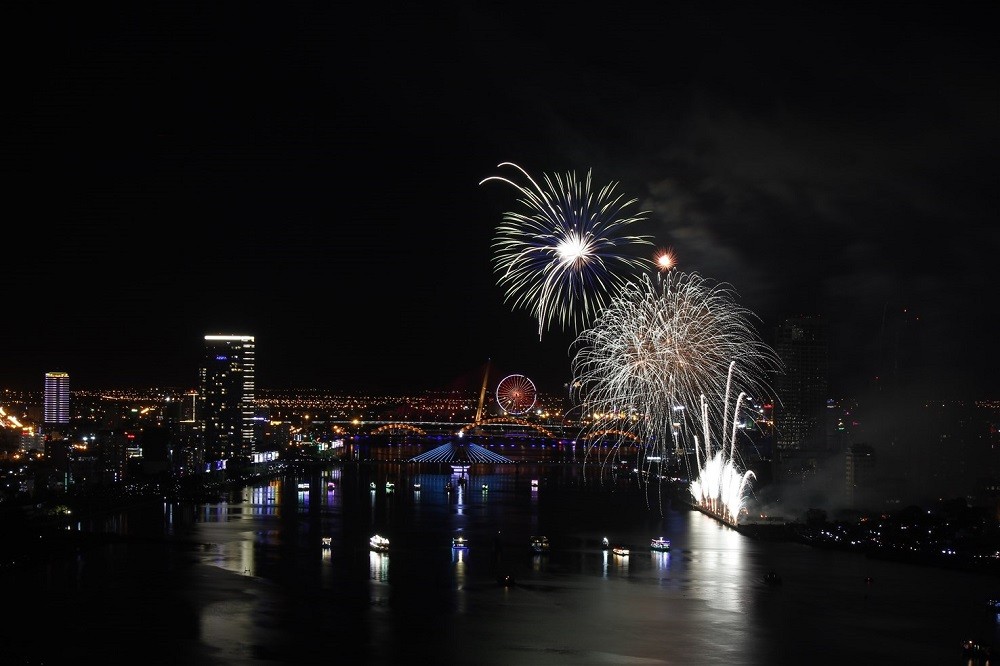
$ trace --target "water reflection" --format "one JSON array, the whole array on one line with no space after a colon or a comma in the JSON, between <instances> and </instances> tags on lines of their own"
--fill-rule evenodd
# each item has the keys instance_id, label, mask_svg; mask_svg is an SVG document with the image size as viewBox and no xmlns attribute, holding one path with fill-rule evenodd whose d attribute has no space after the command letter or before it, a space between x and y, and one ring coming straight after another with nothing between
<instances>
[{"instance_id":1,"label":"water reflection","mask_svg":"<svg viewBox=\"0 0 1000 666\"><path fill-rule=\"evenodd\" d=\"M18 585L13 597L26 607L14 626L21 632L42 617L51 598L36 591L59 591L75 620L66 630L76 647L111 623L143 644L173 645L172 636L209 661L177 658L172 663L246 663L261 654L292 663L318 663L349 642L369 648L362 663L468 663L455 655L473 656L484 665L519 663L706 663L783 665L802 663L802 646L822 646L843 663L906 663L945 663L981 619L996 633L995 615L982 607L984 580L958 572L911 568L795 544L755 541L685 507L669 507L664 516L649 511L641 496L580 490L578 469L471 470L461 500L443 490L452 470L414 474L424 492L414 491L400 469L356 467L300 475L310 479L310 509L302 511L295 478L246 488L239 502L145 506L87 521L90 529L144 537L73 552L72 559L17 573L42 580L31 585L6 577L3 582ZM392 538L392 577L387 554L367 550L366 541L375 532ZM548 555L532 555L528 538L547 534L553 546ZM761 575L772 568L782 573L785 583L779 590L761 584ZM613 544L630 546L629 557L616 556L600 545L606 533ZM670 552L649 551L649 538L661 535L671 540ZM470 549L447 551L456 532L468 537ZM384 493L385 477L399 479L396 493ZM874 586L862 583L867 575L879 582ZM381 481L373 497L368 483ZM508 572L517 583L500 583ZM300 646L316 647L321 659Z\"/></svg>"},{"instance_id":2,"label":"water reflection","mask_svg":"<svg viewBox=\"0 0 1000 666\"><path fill-rule=\"evenodd\" d=\"M690 587L699 598L705 599L715 609L739 613L746 612L747 599L740 591L746 588L735 583L745 580L744 549L752 543L737 532L702 514L694 513L689 524L689 555L690 577L698 582Z\"/></svg>"},{"instance_id":3,"label":"water reflection","mask_svg":"<svg viewBox=\"0 0 1000 666\"><path fill-rule=\"evenodd\" d=\"M277 502L279 482L272 482L265 485L259 485L251 487L249 495L252 506L262 515L268 514L273 515L277 513Z\"/></svg>"},{"instance_id":4,"label":"water reflection","mask_svg":"<svg viewBox=\"0 0 1000 666\"><path fill-rule=\"evenodd\" d=\"M651 551L651 557L654 569L660 572L666 572L669 567L670 559L670 553L662 551Z\"/></svg>"},{"instance_id":5,"label":"water reflection","mask_svg":"<svg viewBox=\"0 0 1000 666\"><path fill-rule=\"evenodd\" d=\"M369 571L371 580L382 583L389 583L389 554L369 551Z\"/></svg>"}]
</instances>

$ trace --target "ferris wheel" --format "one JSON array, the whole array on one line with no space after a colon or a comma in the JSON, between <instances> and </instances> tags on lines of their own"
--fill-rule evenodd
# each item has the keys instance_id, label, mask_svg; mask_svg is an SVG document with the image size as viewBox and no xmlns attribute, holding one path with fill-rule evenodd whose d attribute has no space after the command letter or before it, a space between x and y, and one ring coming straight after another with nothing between
<instances>
[{"instance_id":1,"label":"ferris wheel","mask_svg":"<svg viewBox=\"0 0 1000 666\"><path fill-rule=\"evenodd\" d=\"M520 374L512 374L501 380L496 389L496 398L499 405L505 413L513 415L525 414L534 406L537 395L536 387L530 379Z\"/></svg>"}]
</instances>

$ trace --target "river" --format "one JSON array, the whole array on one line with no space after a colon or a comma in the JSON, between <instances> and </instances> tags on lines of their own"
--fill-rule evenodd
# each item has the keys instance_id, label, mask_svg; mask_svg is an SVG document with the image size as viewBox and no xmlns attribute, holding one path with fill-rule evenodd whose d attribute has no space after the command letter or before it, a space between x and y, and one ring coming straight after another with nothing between
<instances>
[{"instance_id":1,"label":"river","mask_svg":"<svg viewBox=\"0 0 1000 666\"><path fill-rule=\"evenodd\" d=\"M987 598L1000 595L1000 581L995 576L868 559L864 555L747 537L682 504L595 480L578 464L544 464L470 470L465 475L392 463L344 463L249 486L216 503L147 505L79 522L72 532L112 535L4 572L3 663L38 664L86 663L241 664L298 663L566 664L788 665L797 664L964 664L962 640L1000 645L997 617L984 606ZM389 553L371 553L368 538L377 533L390 539ZM532 535L547 535L551 551L537 555L528 547ZM601 547L602 537L631 551L623 558ZM670 539L669 553L650 551L651 537ZM452 550L452 537L461 533L469 542L468 550ZM764 582L768 571L780 576L779 585Z\"/></svg>"}]
</instances>

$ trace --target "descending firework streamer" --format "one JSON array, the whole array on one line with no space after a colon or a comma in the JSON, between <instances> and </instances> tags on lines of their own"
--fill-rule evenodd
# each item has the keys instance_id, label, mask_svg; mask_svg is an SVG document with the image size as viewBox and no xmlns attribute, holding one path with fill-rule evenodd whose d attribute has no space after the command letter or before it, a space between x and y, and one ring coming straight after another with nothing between
<instances>
[{"instance_id":1,"label":"descending firework streamer","mask_svg":"<svg viewBox=\"0 0 1000 666\"><path fill-rule=\"evenodd\" d=\"M507 302L515 309L527 309L538 321L539 338L555 324L578 331L632 279L650 268L651 260L628 254L639 246L652 244L649 236L627 234L629 227L646 219L645 212L630 215L625 212L637 201L615 193L616 183L612 182L594 194L590 170L581 182L574 173L543 175L541 185L517 164L506 162L499 165L513 167L527 179L527 186L500 176L487 177L479 183L497 180L513 186L520 195L518 201L524 210L505 212L495 232L493 265Z\"/></svg>"},{"instance_id":2,"label":"descending firework streamer","mask_svg":"<svg viewBox=\"0 0 1000 666\"><path fill-rule=\"evenodd\" d=\"M736 291L727 283L712 282L697 273L669 272L629 284L597 317L593 326L581 333L573 343L571 390L585 423L592 432L615 429L632 434L637 442L637 467L649 471L649 459L664 459L685 446L686 433L704 430L704 423L725 423L729 390L738 390L747 395L759 395L768 390L766 375L781 366L775 352L760 340L753 325L755 315L735 302ZM736 357L744 361L739 367L731 362ZM697 457L696 468L703 466Z\"/></svg>"}]
</instances>

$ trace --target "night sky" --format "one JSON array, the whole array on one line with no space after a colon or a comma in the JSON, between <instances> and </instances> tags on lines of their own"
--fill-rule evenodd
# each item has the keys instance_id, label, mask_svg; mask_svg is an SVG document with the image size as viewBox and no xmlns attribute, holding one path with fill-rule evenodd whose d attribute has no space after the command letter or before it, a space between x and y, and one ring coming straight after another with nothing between
<instances>
[{"instance_id":1,"label":"night sky","mask_svg":"<svg viewBox=\"0 0 1000 666\"><path fill-rule=\"evenodd\" d=\"M0 326L0 387L40 390L45 371L69 371L73 389L196 385L204 333L245 333L257 336L258 387L377 391L477 388L487 358L497 374L522 373L546 392L559 392L570 378L570 331L539 332L530 314L505 304L491 264L493 231L517 193L499 183L479 183L514 161L533 175L591 171L596 185L613 182L649 216L642 230L676 253L680 269L732 284L767 340L784 317L816 314L830 327L831 394L854 395L881 373L902 321L913 379L930 397L1000 397L996 343L1000 97L996 26L986 3L936 5L674 4L634 12L625 5L502 3L383 4L173 2L87 5L7 2L2 15L5 73L2 133L5 192L2 267L5 318Z\"/></svg>"}]
</instances>

